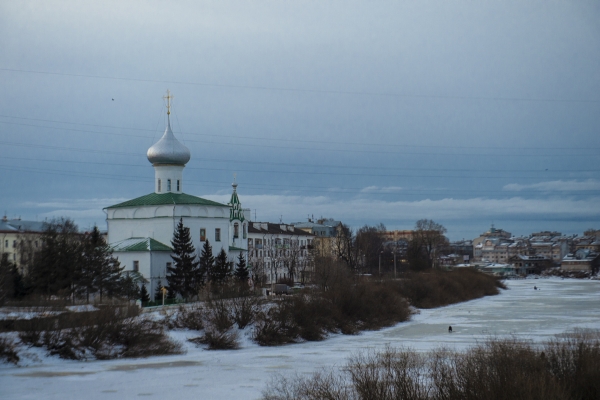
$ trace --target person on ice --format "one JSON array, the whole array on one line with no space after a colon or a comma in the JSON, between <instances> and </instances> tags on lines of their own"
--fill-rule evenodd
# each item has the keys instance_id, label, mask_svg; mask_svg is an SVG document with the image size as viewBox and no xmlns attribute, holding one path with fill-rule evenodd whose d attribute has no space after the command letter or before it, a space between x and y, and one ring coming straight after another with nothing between
<instances>
[{"instance_id":1,"label":"person on ice","mask_svg":"<svg viewBox=\"0 0 600 400\"><path fill-rule=\"evenodd\" d=\"M452 333L452 326L449 326L448 331L450 333Z\"/></svg>"}]
</instances>

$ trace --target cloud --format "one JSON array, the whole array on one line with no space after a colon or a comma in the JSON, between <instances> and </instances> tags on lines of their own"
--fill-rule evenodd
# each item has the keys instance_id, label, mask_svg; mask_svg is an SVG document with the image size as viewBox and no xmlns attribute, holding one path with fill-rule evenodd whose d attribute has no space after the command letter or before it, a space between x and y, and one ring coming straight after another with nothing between
<instances>
[{"instance_id":1,"label":"cloud","mask_svg":"<svg viewBox=\"0 0 600 400\"><path fill-rule=\"evenodd\" d=\"M592 179L589 179L584 181L571 180L567 181L560 180L541 182L533 184L516 184L516 183L505 185L502 190L511 191L518 191L530 189L530 190L547 191L589 191L600 190L600 181Z\"/></svg>"},{"instance_id":2,"label":"cloud","mask_svg":"<svg viewBox=\"0 0 600 400\"><path fill-rule=\"evenodd\" d=\"M58 208L79 210L84 209L89 209L94 208L100 211L105 207L129 200L126 198L93 198L91 199L55 199L44 202L32 202L30 201L22 203L24 207L33 208L40 208L53 209Z\"/></svg>"},{"instance_id":3,"label":"cloud","mask_svg":"<svg viewBox=\"0 0 600 400\"><path fill-rule=\"evenodd\" d=\"M402 187L394 186L383 187L373 186L369 186L364 188L359 192L364 193L394 193L398 192L402 190Z\"/></svg>"},{"instance_id":4,"label":"cloud","mask_svg":"<svg viewBox=\"0 0 600 400\"><path fill-rule=\"evenodd\" d=\"M600 218L599 197L595 197L579 200L561 198L541 199L529 199L518 197L503 199L474 198L466 199L447 198L436 200L429 199L414 201L393 201L362 199L339 200L324 196L246 195L240 195L243 207L252 209L252 218L256 209L258 221L278 221L282 215L283 220L289 222L304 221L308 215L320 216L350 221L357 221L358 224L394 221L414 221L421 218L438 220L491 219L534 217L557 218ZM229 200L218 196L205 196L222 202Z\"/></svg>"}]
</instances>

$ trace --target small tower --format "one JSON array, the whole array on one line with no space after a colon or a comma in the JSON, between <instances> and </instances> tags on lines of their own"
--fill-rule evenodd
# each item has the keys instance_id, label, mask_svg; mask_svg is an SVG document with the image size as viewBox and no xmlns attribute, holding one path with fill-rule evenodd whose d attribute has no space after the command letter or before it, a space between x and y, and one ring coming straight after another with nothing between
<instances>
[{"instance_id":1,"label":"small tower","mask_svg":"<svg viewBox=\"0 0 600 400\"><path fill-rule=\"evenodd\" d=\"M234 181L232 184L233 189L230 201L228 204L230 207L230 220L232 236L232 244L235 246L240 246L240 244L244 243L247 236L247 225L245 221L244 214L237 192L237 183L234 175Z\"/></svg>"},{"instance_id":2,"label":"small tower","mask_svg":"<svg viewBox=\"0 0 600 400\"><path fill-rule=\"evenodd\" d=\"M172 95L167 89L167 96L163 97L167 100L167 115L168 119L167 126L163 135L160 140L148 149L147 153L147 157L154 167L155 171L155 193L159 194L168 193L174 193L181 194L183 190L182 172L186 164L190 159L190 153L189 149L178 141L175 137L172 131L170 121L170 111Z\"/></svg>"}]
</instances>

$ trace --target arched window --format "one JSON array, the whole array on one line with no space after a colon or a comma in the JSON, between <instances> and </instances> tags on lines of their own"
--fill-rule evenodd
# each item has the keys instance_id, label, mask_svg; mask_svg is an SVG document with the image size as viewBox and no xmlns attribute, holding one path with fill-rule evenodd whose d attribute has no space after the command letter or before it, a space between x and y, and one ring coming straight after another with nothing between
<instances>
[{"instance_id":1,"label":"arched window","mask_svg":"<svg viewBox=\"0 0 600 400\"><path fill-rule=\"evenodd\" d=\"M167 191L170 192L171 192L171 179L168 179L167 182Z\"/></svg>"},{"instance_id":2,"label":"arched window","mask_svg":"<svg viewBox=\"0 0 600 400\"><path fill-rule=\"evenodd\" d=\"M239 225L240 224L236 223L234 225L234 239L239 238Z\"/></svg>"},{"instance_id":3,"label":"arched window","mask_svg":"<svg viewBox=\"0 0 600 400\"><path fill-rule=\"evenodd\" d=\"M243 226L243 239L246 239L247 237L247 226L245 223Z\"/></svg>"},{"instance_id":4,"label":"arched window","mask_svg":"<svg viewBox=\"0 0 600 400\"><path fill-rule=\"evenodd\" d=\"M161 179L158 179L157 186L157 187L158 190L157 190L160 194L161 190Z\"/></svg>"}]
</instances>

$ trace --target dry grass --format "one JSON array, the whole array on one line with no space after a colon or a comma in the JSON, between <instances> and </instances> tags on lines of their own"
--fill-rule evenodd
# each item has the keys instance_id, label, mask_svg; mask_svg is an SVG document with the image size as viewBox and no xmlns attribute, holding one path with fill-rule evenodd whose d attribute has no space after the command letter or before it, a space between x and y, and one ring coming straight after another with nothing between
<instances>
[{"instance_id":1,"label":"dry grass","mask_svg":"<svg viewBox=\"0 0 600 400\"><path fill-rule=\"evenodd\" d=\"M513 400L590 400L600 398L600 336L599 332L579 331L567 336L551 341L540 346L514 339L492 340L473 347L464 352L457 352L441 349L422 354L408 349L387 348L380 352L363 352L352 357L344 367L338 370L320 371L308 377L296 375L291 377L276 376L263 392L263 398L270 400L348 399L375 400L401 399L412 400Z\"/></svg>"}]
</instances>

